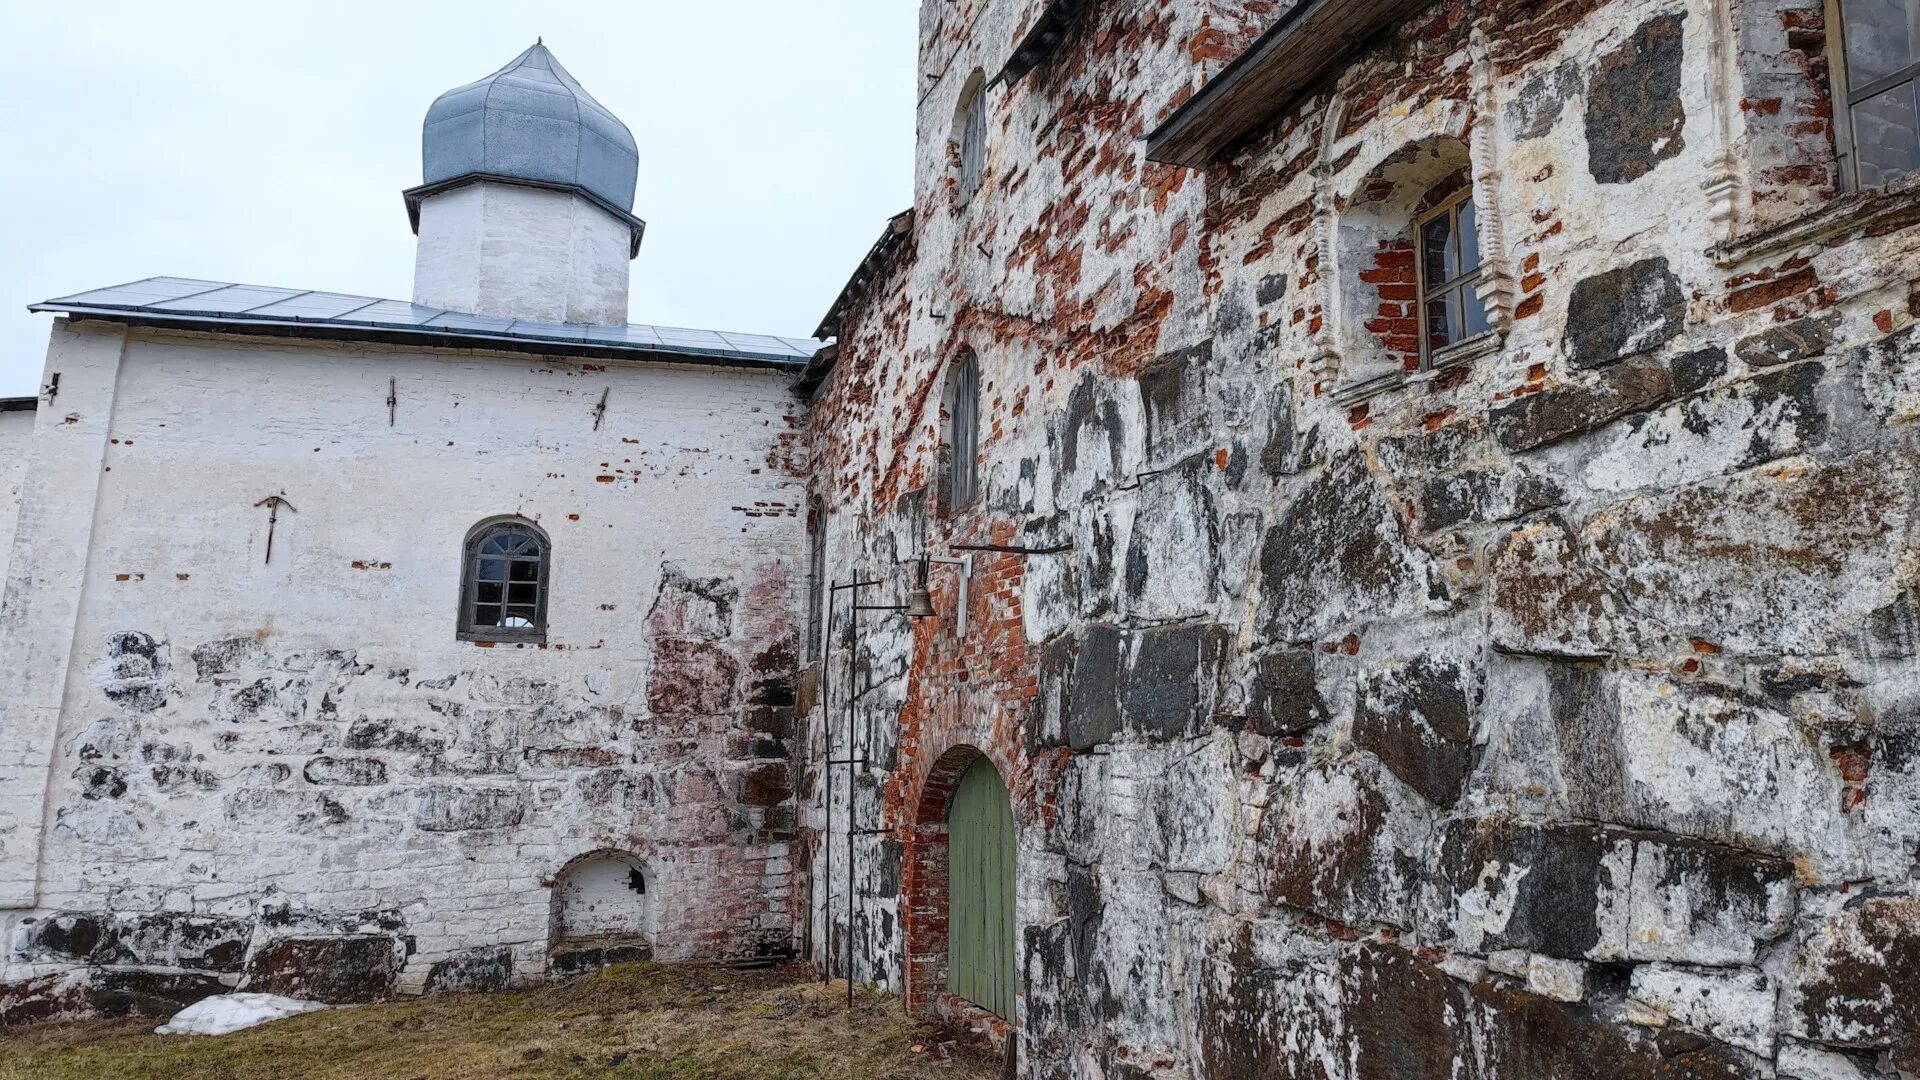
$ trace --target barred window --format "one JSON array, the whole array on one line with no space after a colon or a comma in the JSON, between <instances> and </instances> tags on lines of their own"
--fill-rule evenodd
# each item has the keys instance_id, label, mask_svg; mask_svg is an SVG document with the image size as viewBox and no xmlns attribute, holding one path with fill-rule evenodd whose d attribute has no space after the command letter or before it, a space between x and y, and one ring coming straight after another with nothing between
<instances>
[{"instance_id":1,"label":"barred window","mask_svg":"<svg viewBox=\"0 0 1920 1080\"><path fill-rule=\"evenodd\" d=\"M1916 103L1916 78L1920 76L1920 0L1833 0L1828 25L1838 29L1831 44L1835 91L1835 137L1843 187L1858 190L1888 185L1920 168L1920 103Z\"/></svg>"},{"instance_id":2,"label":"barred window","mask_svg":"<svg viewBox=\"0 0 1920 1080\"><path fill-rule=\"evenodd\" d=\"M1485 335L1490 329L1489 319L1476 291L1482 272L1471 187L1465 187L1426 212L1416 222L1417 267L1421 305L1421 358L1423 367L1444 363L1451 348Z\"/></svg>"},{"instance_id":3,"label":"barred window","mask_svg":"<svg viewBox=\"0 0 1920 1080\"><path fill-rule=\"evenodd\" d=\"M550 545L545 534L526 519L512 518L483 522L470 532L465 545L463 580L458 636L463 640L541 642L546 636L547 589L550 577Z\"/></svg>"}]
</instances>

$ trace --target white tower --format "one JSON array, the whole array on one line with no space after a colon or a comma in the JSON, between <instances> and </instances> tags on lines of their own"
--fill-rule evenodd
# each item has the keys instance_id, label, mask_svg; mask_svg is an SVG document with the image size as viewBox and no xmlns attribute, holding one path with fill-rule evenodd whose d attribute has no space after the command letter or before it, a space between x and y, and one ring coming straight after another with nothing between
<instances>
[{"instance_id":1,"label":"white tower","mask_svg":"<svg viewBox=\"0 0 1920 1080\"><path fill-rule=\"evenodd\" d=\"M442 94L429 109L423 130L423 184L403 193L418 241L413 302L463 312L553 322L623 325L627 322L629 264L638 252L645 224L632 214L638 152L630 131L581 87L542 44L536 44L487 78Z\"/></svg>"}]
</instances>

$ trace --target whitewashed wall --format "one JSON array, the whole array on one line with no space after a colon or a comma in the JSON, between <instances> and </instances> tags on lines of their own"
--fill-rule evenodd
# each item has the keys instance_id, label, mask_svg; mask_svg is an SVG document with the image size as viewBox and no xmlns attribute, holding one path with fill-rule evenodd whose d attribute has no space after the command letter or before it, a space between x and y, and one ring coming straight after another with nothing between
<instances>
[{"instance_id":1,"label":"whitewashed wall","mask_svg":"<svg viewBox=\"0 0 1920 1080\"><path fill-rule=\"evenodd\" d=\"M5 582L15 522L18 513L21 487L25 473L25 453L36 415L33 410L0 412L0 584Z\"/></svg>"},{"instance_id":2,"label":"whitewashed wall","mask_svg":"<svg viewBox=\"0 0 1920 1080\"><path fill-rule=\"evenodd\" d=\"M466 312L556 322L623 325L627 322L632 239L630 226L580 194L481 181L425 198L420 208L414 294L415 303Z\"/></svg>"},{"instance_id":3,"label":"whitewashed wall","mask_svg":"<svg viewBox=\"0 0 1920 1080\"><path fill-rule=\"evenodd\" d=\"M37 858L37 899L9 914L7 983L86 965L178 969L233 982L237 947L259 982L304 964L365 969L371 983L418 989L439 963L445 985L544 969L553 876L572 858L606 848L635 854L646 864L663 958L777 951L791 940L785 733L803 501L786 459L795 421L787 374L680 366L564 363L533 356L338 347L133 331L113 372L77 379L58 405L105 429L96 497L49 466L15 546L33 553L71 500L87 500L87 535L47 535L61 556L0 614L0 649L60 635L61 595L80 596L56 718L35 712L31 685L0 707L0 829L12 895L40 824L34 763L47 753L46 721L57 723ZM533 518L554 540L547 646L484 646L455 640L462 542L472 524L503 513ZM109 369L124 330L56 324L50 367L84 354ZM267 561L268 509L255 505L272 494L286 498ZM370 934L345 954L321 941ZM116 953L88 936L145 942ZM214 961L200 938L228 943ZM275 942L313 938L291 954ZM83 453L60 458L87 473Z\"/></svg>"}]
</instances>

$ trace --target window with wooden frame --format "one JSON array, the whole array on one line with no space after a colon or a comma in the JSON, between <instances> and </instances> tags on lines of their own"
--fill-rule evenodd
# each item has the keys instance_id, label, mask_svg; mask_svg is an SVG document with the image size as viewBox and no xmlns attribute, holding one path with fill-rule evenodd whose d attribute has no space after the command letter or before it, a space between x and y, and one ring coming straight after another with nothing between
<instances>
[{"instance_id":1,"label":"window with wooden frame","mask_svg":"<svg viewBox=\"0 0 1920 1080\"><path fill-rule=\"evenodd\" d=\"M1920 169L1920 102L1916 102L1916 80L1920 78L1920 0L1828 0L1829 57L1834 89L1835 140L1842 189L1863 190L1887 185Z\"/></svg>"},{"instance_id":2,"label":"window with wooden frame","mask_svg":"<svg viewBox=\"0 0 1920 1080\"><path fill-rule=\"evenodd\" d=\"M969 351L954 361L949 370L944 397L945 423L943 454L944 459L946 508L949 513L970 504L978 495L979 371L976 356Z\"/></svg>"},{"instance_id":3,"label":"window with wooden frame","mask_svg":"<svg viewBox=\"0 0 1920 1080\"><path fill-rule=\"evenodd\" d=\"M469 532L464 548L462 587L457 637L463 640L506 642L544 642L546 635L551 546L545 533L531 522L519 517L485 521Z\"/></svg>"},{"instance_id":4,"label":"window with wooden frame","mask_svg":"<svg viewBox=\"0 0 1920 1080\"><path fill-rule=\"evenodd\" d=\"M1442 366L1455 356L1468 351L1463 347L1491 332L1491 324L1475 289L1483 275L1471 189L1468 185L1415 218L1416 258L1420 304L1420 337L1422 367Z\"/></svg>"}]
</instances>

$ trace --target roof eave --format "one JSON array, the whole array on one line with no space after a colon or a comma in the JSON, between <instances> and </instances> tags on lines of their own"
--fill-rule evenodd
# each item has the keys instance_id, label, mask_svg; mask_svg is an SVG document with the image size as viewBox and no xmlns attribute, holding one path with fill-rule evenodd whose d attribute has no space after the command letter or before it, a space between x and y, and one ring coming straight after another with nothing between
<instances>
[{"instance_id":1,"label":"roof eave","mask_svg":"<svg viewBox=\"0 0 1920 1080\"><path fill-rule=\"evenodd\" d=\"M864 296L867 287L891 253L914 230L915 212L912 208L890 217L879 238L859 263L854 272L842 289L814 333L816 339L824 340L838 335L846 312Z\"/></svg>"},{"instance_id":2,"label":"roof eave","mask_svg":"<svg viewBox=\"0 0 1920 1080\"><path fill-rule=\"evenodd\" d=\"M1200 169L1210 166L1222 152L1295 105L1366 42L1432 0L1303 0L1287 11L1244 51L1146 137L1146 158L1157 163Z\"/></svg>"},{"instance_id":3,"label":"roof eave","mask_svg":"<svg viewBox=\"0 0 1920 1080\"><path fill-rule=\"evenodd\" d=\"M1079 19L1091 5L1092 0L1050 0L1042 9L1031 26L1015 47L1002 69L994 77L991 83L1011 85L1045 61L1065 38Z\"/></svg>"},{"instance_id":4,"label":"roof eave","mask_svg":"<svg viewBox=\"0 0 1920 1080\"><path fill-rule=\"evenodd\" d=\"M602 196L581 185L556 182L541 181L484 172L472 172L404 190L402 196L406 206L412 231L418 235L421 202L431 196L476 183L486 182L570 193L585 198L627 225L631 235L629 260L638 257L647 223L630 212L619 207Z\"/></svg>"},{"instance_id":5,"label":"roof eave","mask_svg":"<svg viewBox=\"0 0 1920 1080\"><path fill-rule=\"evenodd\" d=\"M370 325L359 327L330 323L183 314L162 314L114 308L40 303L29 306L29 312L65 314L73 318L152 328L317 340L373 342L416 347L472 347L555 356L767 370L791 372L802 369L809 360L708 350L641 347L619 348L591 342L572 342L522 337L458 328Z\"/></svg>"}]
</instances>

